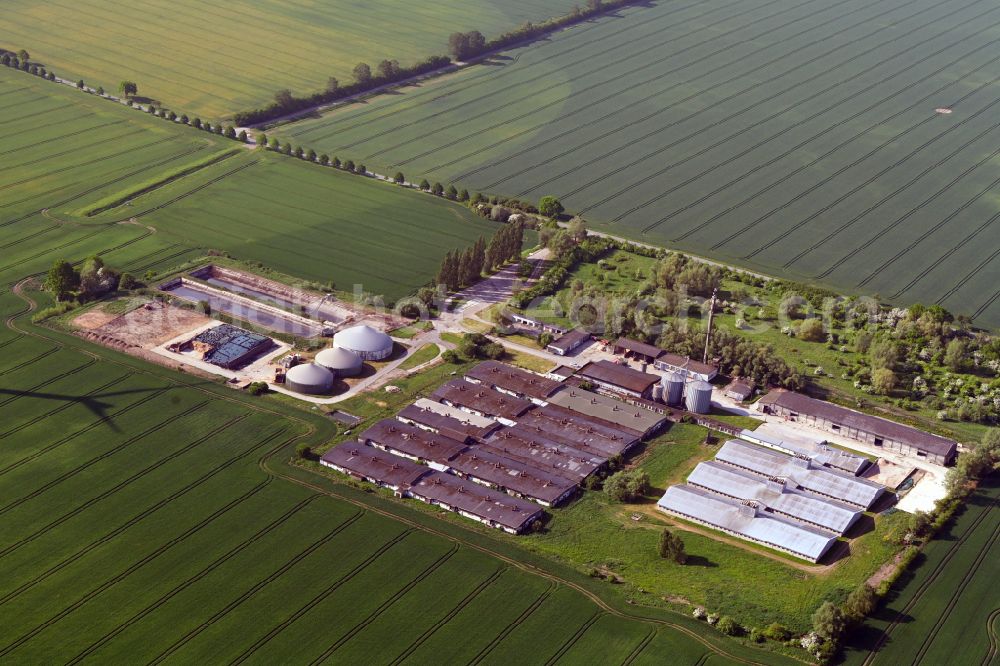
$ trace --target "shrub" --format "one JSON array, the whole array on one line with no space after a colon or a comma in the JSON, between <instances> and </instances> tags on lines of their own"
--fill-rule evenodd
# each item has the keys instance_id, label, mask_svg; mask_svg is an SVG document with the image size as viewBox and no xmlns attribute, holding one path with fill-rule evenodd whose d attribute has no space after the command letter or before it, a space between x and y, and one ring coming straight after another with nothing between
<instances>
[{"instance_id":1,"label":"shrub","mask_svg":"<svg viewBox=\"0 0 1000 666\"><path fill-rule=\"evenodd\" d=\"M137 281L131 273L124 272L120 275L118 288L121 290L132 290L139 286Z\"/></svg>"},{"instance_id":2,"label":"shrub","mask_svg":"<svg viewBox=\"0 0 1000 666\"><path fill-rule=\"evenodd\" d=\"M255 381L248 386L247 390L250 395L257 396L263 395L269 391L269 388L266 382L260 381ZM306 448L308 451L308 446Z\"/></svg>"},{"instance_id":3,"label":"shrub","mask_svg":"<svg viewBox=\"0 0 1000 666\"><path fill-rule=\"evenodd\" d=\"M561 214L565 210L559 199L553 196L544 196L539 200L538 209L539 213L548 217L555 217Z\"/></svg>"},{"instance_id":4,"label":"shrub","mask_svg":"<svg viewBox=\"0 0 1000 666\"><path fill-rule=\"evenodd\" d=\"M817 342L823 341L826 337L823 325L822 320L817 318L813 318L804 320L799 327L798 337L804 341Z\"/></svg>"},{"instance_id":5,"label":"shrub","mask_svg":"<svg viewBox=\"0 0 1000 666\"><path fill-rule=\"evenodd\" d=\"M791 637L791 632L784 626L778 623L773 623L766 627L762 632L765 637L772 640L780 642L788 641Z\"/></svg>"},{"instance_id":6,"label":"shrub","mask_svg":"<svg viewBox=\"0 0 1000 666\"><path fill-rule=\"evenodd\" d=\"M717 623L717 628L723 633L730 636L736 636L742 632L742 627L729 616L722 616Z\"/></svg>"},{"instance_id":7,"label":"shrub","mask_svg":"<svg viewBox=\"0 0 1000 666\"><path fill-rule=\"evenodd\" d=\"M650 485L648 474L641 470L624 470L617 472L604 481L604 490L611 499L621 502L632 502L649 492Z\"/></svg>"}]
</instances>

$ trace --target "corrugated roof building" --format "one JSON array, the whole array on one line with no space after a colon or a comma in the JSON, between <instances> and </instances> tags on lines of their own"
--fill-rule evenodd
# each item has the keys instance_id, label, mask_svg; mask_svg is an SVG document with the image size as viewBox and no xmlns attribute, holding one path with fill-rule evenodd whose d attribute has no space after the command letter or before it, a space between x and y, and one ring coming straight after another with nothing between
<instances>
[{"instance_id":1,"label":"corrugated roof building","mask_svg":"<svg viewBox=\"0 0 1000 666\"><path fill-rule=\"evenodd\" d=\"M598 469L606 462L606 458L569 446L563 445L546 437L529 432L519 427L502 429L481 443L480 447L547 471L552 474L557 474L577 482L581 481Z\"/></svg>"},{"instance_id":2,"label":"corrugated roof building","mask_svg":"<svg viewBox=\"0 0 1000 666\"><path fill-rule=\"evenodd\" d=\"M757 401L757 409L764 413L781 416L790 421L802 423L851 439L898 453L920 457L941 465L952 464L956 455L957 445L955 441L889 420L863 413L801 394L777 388Z\"/></svg>"},{"instance_id":3,"label":"corrugated roof building","mask_svg":"<svg viewBox=\"0 0 1000 666\"><path fill-rule=\"evenodd\" d=\"M660 380L659 376L639 371L632 368L605 360L600 360L588 363L577 371L576 375L604 390L634 397L647 399L651 397L653 388Z\"/></svg>"},{"instance_id":4,"label":"corrugated roof building","mask_svg":"<svg viewBox=\"0 0 1000 666\"><path fill-rule=\"evenodd\" d=\"M447 471L450 467L449 461L467 447L465 443L440 434L435 433L392 419L384 419L367 429L358 436L360 441L398 456L404 457L429 466L440 471Z\"/></svg>"},{"instance_id":5,"label":"corrugated roof building","mask_svg":"<svg viewBox=\"0 0 1000 666\"><path fill-rule=\"evenodd\" d=\"M763 431L763 428L755 431L745 430L741 431L740 438L753 443L791 455L805 456L810 458L819 464L846 472L856 476L860 474L869 466L870 461L862 456L829 446L823 443L809 443L802 441L791 441L787 438L773 435Z\"/></svg>"},{"instance_id":6,"label":"corrugated roof building","mask_svg":"<svg viewBox=\"0 0 1000 666\"><path fill-rule=\"evenodd\" d=\"M827 530L838 535L843 535L863 513L859 508L850 506L797 489L779 481L771 481L754 474L714 461L706 461L698 464L686 480L688 484L740 501L753 501L763 508L768 509L779 515Z\"/></svg>"},{"instance_id":7,"label":"corrugated roof building","mask_svg":"<svg viewBox=\"0 0 1000 666\"><path fill-rule=\"evenodd\" d=\"M450 436L455 439L463 440L468 437L484 438L502 426L493 419L468 412L452 406L424 398L420 398L397 414L397 419L412 425Z\"/></svg>"},{"instance_id":8,"label":"corrugated roof building","mask_svg":"<svg viewBox=\"0 0 1000 666\"><path fill-rule=\"evenodd\" d=\"M868 510L884 492L884 488L878 484L840 471L821 466L808 459L794 457L769 449L737 440L729 440L721 447L716 456L716 460L748 471L765 478L785 480L790 487L803 489L824 497L835 499Z\"/></svg>"},{"instance_id":9,"label":"corrugated roof building","mask_svg":"<svg viewBox=\"0 0 1000 666\"><path fill-rule=\"evenodd\" d=\"M720 530L737 537L758 543L812 562L818 562L837 541L837 537L825 531L766 512L755 506L746 504L688 485L670 486L658 503L658 508L667 513Z\"/></svg>"},{"instance_id":10,"label":"corrugated roof building","mask_svg":"<svg viewBox=\"0 0 1000 666\"><path fill-rule=\"evenodd\" d=\"M443 473L432 472L419 480L410 490L411 496L425 502L454 512L492 527L501 529L513 535L522 532L530 527L534 520L541 518L543 514L542 508L536 504L487 488L473 482Z\"/></svg>"},{"instance_id":11,"label":"corrugated roof building","mask_svg":"<svg viewBox=\"0 0 1000 666\"><path fill-rule=\"evenodd\" d=\"M346 442L329 450L320 459L321 464L353 477L384 487L392 489L398 496L405 496L410 486L417 482L423 476L431 472L430 468L359 442Z\"/></svg>"},{"instance_id":12,"label":"corrugated roof building","mask_svg":"<svg viewBox=\"0 0 1000 666\"><path fill-rule=\"evenodd\" d=\"M559 504L572 495L577 486L576 482L532 464L525 464L512 458L476 445L467 449L452 458L449 463L453 473L515 496L540 503L545 506L553 506Z\"/></svg>"},{"instance_id":13,"label":"corrugated roof building","mask_svg":"<svg viewBox=\"0 0 1000 666\"><path fill-rule=\"evenodd\" d=\"M492 388L473 384L463 379L457 379L442 385L430 396L433 400L457 407L470 413L493 418L507 425L513 425L518 417L530 409L533 405L531 401L499 392Z\"/></svg>"},{"instance_id":14,"label":"corrugated roof building","mask_svg":"<svg viewBox=\"0 0 1000 666\"><path fill-rule=\"evenodd\" d=\"M561 382L518 368L492 360L488 360L477 365L466 373L465 378L471 382L487 386L516 397L532 401L538 404L544 404L548 397L563 386Z\"/></svg>"},{"instance_id":15,"label":"corrugated roof building","mask_svg":"<svg viewBox=\"0 0 1000 666\"><path fill-rule=\"evenodd\" d=\"M641 438L655 434L666 422L666 416L637 406L627 404L619 400L582 389L569 387L554 394L549 401L549 405L541 409L542 413L548 415L558 410L549 409L554 405L563 408L589 419L595 419L611 425L616 428L634 432ZM565 415L560 418L570 418Z\"/></svg>"}]
</instances>

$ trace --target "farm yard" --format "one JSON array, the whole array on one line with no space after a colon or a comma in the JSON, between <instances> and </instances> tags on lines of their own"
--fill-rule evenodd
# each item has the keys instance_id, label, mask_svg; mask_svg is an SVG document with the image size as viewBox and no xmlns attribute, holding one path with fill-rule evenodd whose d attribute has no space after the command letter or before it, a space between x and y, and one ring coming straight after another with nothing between
<instances>
[{"instance_id":1,"label":"farm yard","mask_svg":"<svg viewBox=\"0 0 1000 666\"><path fill-rule=\"evenodd\" d=\"M1000 564L1000 516L997 509L1000 488L994 475L973 497L964 511L942 537L932 542L918 559L910 580L865 626L849 647L845 664L874 664L997 663L997 616L995 582Z\"/></svg>"},{"instance_id":2,"label":"farm yard","mask_svg":"<svg viewBox=\"0 0 1000 666\"><path fill-rule=\"evenodd\" d=\"M394 302L432 279L444 254L492 234L495 226L472 214L468 208L369 179L351 176L274 153L260 155L224 138L142 113L76 90L4 68L0 72L0 103L7 114L0 180L4 259L62 247L68 256L79 245L94 248L89 253L142 238L141 247L150 247L149 262L127 268L137 275L214 248L245 260L260 261L299 278L337 285L349 293L355 283Z\"/></svg>"},{"instance_id":3,"label":"farm yard","mask_svg":"<svg viewBox=\"0 0 1000 666\"><path fill-rule=\"evenodd\" d=\"M377 5L342 1L327 3L286 3L238 1L219 8L190 0L179 2L149 0L125 5L107 0L90 0L70 3L21 3L0 17L0 30L6 42L28 49L35 60L70 77L112 90L122 78L139 82L141 94L177 110L215 120L269 101L276 90L288 88L301 95L323 89L332 75L348 83L353 67L361 60L374 67L382 59L395 59L405 66L446 51L449 32L477 29L489 37L523 24L570 12L574 0L499 0L448 0L420 6L400 0L382 0Z\"/></svg>"},{"instance_id":4,"label":"farm yard","mask_svg":"<svg viewBox=\"0 0 1000 666\"><path fill-rule=\"evenodd\" d=\"M938 303L987 327L1000 323L996 153L997 44L1000 39L1000 9L980 0L959 3L766 0L712 2L661 1L618 11L614 16L566 30L542 42L500 54L480 66L274 130L285 139L367 164L382 172L404 171L411 179L424 177L476 191L534 199L551 193L598 230L687 250L797 280L824 283L850 293L877 293L893 301Z\"/></svg>"}]
</instances>

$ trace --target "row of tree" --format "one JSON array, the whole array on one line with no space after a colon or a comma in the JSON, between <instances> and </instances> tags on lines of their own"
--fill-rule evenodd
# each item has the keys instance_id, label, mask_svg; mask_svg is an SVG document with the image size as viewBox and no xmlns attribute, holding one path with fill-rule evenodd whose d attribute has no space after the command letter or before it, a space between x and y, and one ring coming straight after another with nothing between
<instances>
[{"instance_id":1,"label":"row of tree","mask_svg":"<svg viewBox=\"0 0 1000 666\"><path fill-rule=\"evenodd\" d=\"M474 245L463 250L449 251L444 258L437 275L437 284L444 285L448 291L454 291L463 286L471 285L480 279L482 273L485 268L486 242L481 236Z\"/></svg>"},{"instance_id":2,"label":"row of tree","mask_svg":"<svg viewBox=\"0 0 1000 666\"><path fill-rule=\"evenodd\" d=\"M465 33L457 32L450 35L448 41L448 49L450 54L459 60L465 60L482 54L486 52L498 50L516 43L535 38L584 20L601 13L628 5L635 4L636 0L589 0L584 8L577 6L568 14L550 19L537 24L526 22L514 30L506 32L491 40L487 40L478 30Z\"/></svg>"},{"instance_id":3,"label":"row of tree","mask_svg":"<svg viewBox=\"0 0 1000 666\"><path fill-rule=\"evenodd\" d=\"M0 49L0 65L20 70L46 79L52 81L56 78L54 73L47 71L45 67L31 62L29 53L23 49L16 53Z\"/></svg>"},{"instance_id":4,"label":"row of tree","mask_svg":"<svg viewBox=\"0 0 1000 666\"><path fill-rule=\"evenodd\" d=\"M376 66L375 71L366 63L358 63L353 70L354 82L344 85L334 77L329 78L325 89L304 97L296 97L291 91L284 89L277 92L272 103L262 108L238 112L233 118L238 125L254 125L267 122L282 116L365 92L377 87L422 74L445 67L451 63L450 58L443 56L434 56L410 66L402 66L395 60L384 60Z\"/></svg>"},{"instance_id":5,"label":"row of tree","mask_svg":"<svg viewBox=\"0 0 1000 666\"><path fill-rule=\"evenodd\" d=\"M224 125L220 123L213 124L203 121L197 117L191 119L185 114L178 115L175 111L162 108L158 109L153 105L146 106L146 112L150 114L166 120L170 122L176 122L209 132L217 134L224 137L244 143L248 142L248 136L245 130L240 130L237 134L236 129L233 125ZM131 101L127 102L131 105Z\"/></svg>"},{"instance_id":6,"label":"row of tree","mask_svg":"<svg viewBox=\"0 0 1000 666\"><path fill-rule=\"evenodd\" d=\"M449 251L443 260L437 275L437 284L444 285L448 291L455 291L462 287L471 285L478 281L484 272L489 273L506 264L519 258L522 250L524 229L522 223L513 223L500 228L487 244L481 236L474 245L463 250Z\"/></svg>"}]
</instances>

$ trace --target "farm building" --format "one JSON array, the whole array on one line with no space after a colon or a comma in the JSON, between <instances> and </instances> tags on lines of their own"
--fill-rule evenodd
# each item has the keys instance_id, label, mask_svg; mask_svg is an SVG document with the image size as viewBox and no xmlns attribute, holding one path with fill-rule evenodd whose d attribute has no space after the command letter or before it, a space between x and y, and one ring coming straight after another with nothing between
<instances>
[{"instance_id":1,"label":"farm building","mask_svg":"<svg viewBox=\"0 0 1000 666\"><path fill-rule=\"evenodd\" d=\"M363 359L356 353L343 348L334 346L320 351L315 358L315 363L335 373L336 377L355 377L362 373L363 365Z\"/></svg>"},{"instance_id":2,"label":"farm building","mask_svg":"<svg viewBox=\"0 0 1000 666\"><path fill-rule=\"evenodd\" d=\"M335 334L333 340L334 346L353 352L363 360L376 361L389 357L393 351L394 344L390 336L367 325L359 325L339 331Z\"/></svg>"},{"instance_id":3,"label":"farm building","mask_svg":"<svg viewBox=\"0 0 1000 666\"><path fill-rule=\"evenodd\" d=\"M491 360L482 362L467 372L465 377L469 382L486 386L519 398L532 401L537 404L544 404L551 395L562 387L562 383L540 375L496 361Z\"/></svg>"},{"instance_id":4,"label":"farm building","mask_svg":"<svg viewBox=\"0 0 1000 666\"><path fill-rule=\"evenodd\" d=\"M639 398L648 399L652 396L653 388L660 380L659 376L639 371L632 368L605 360L601 360L587 363L575 374L582 379L593 383L598 389L618 394Z\"/></svg>"},{"instance_id":5,"label":"farm building","mask_svg":"<svg viewBox=\"0 0 1000 666\"><path fill-rule=\"evenodd\" d=\"M591 334L581 329L574 329L560 336L547 345L546 350L551 353L562 356L567 356L572 354L577 350L592 340Z\"/></svg>"},{"instance_id":6,"label":"farm building","mask_svg":"<svg viewBox=\"0 0 1000 666\"><path fill-rule=\"evenodd\" d=\"M536 330L542 332L547 332L556 335L563 335L568 331L565 328L516 313L511 313L510 318L516 325L529 329Z\"/></svg>"},{"instance_id":7,"label":"farm building","mask_svg":"<svg viewBox=\"0 0 1000 666\"><path fill-rule=\"evenodd\" d=\"M727 384L723 390L723 394L730 399L740 402L746 401L754 395L755 385L752 380L748 380L735 378Z\"/></svg>"},{"instance_id":8,"label":"farm building","mask_svg":"<svg viewBox=\"0 0 1000 666\"><path fill-rule=\"evenodd\" d=\"M638 442L641 436L638 432L618 426L606 421L556 405L547 406L527 412L518 422L518 428L536 435L546 437L563 444L607 458L622 454Z\"/></svg>"},{"instance_id":9,"label":"farm building","mask_svg":"<svg viewBox=\"0 0 1000 666\"><path fill-rule=\"evenodd\" d=\"M256 358L274 347L272 339L266 336L245 330L229 324L221 324L204 331L193 338L190 342L191 347L201 355L202 360L225 369L236 369L244 366Z\"/></svg>"},{"instance_id":10,"label":"farm building","mask_svg":"<svg viewBox=\"0 0 1000 666\"><path fill-rule=\"evenodd\" d=\"M328 394L332 389L335 377L331 371L321 366L314 364L304 364L290 368L285 377L285 384L289 389L298 393L317 395Z\"/></svg>"},{"instance_id":11,"label":"farm building","mask_svg":"<svg viewBox=\"0 0 1000 666\"><path fill-rule=\"evenodd\" d=\"M500 427L499 423L492 419L467 412L460 409L424 398L420 398L397 414L397 420L434 432L445 434L455 439L463 440L468 437L485 438Z\"/></svg>"},{"instance_id":12,"label":"farm building","mask_svg":"<svg viewBox=\"0 0 1000 666\"><path fill-rule=\"evenodd\" d=\"M606 458L583 450L566 446L552 440L519 427L502 429L481 443L479 448L505 456L578 482L584 479L605 464Z\"/></svg>"},{"instance_id":13,"label":"farm building","mask_svg":"<svg viewBox=\"0 0 1000 666\"><path fill-rule=\"evenodd\" d=\"M656 369L666 372L674 372L686 375L689 379L709 382L718 375L718 368L713 365L696 361L687 357L669 353L665 353L653 362Z\"/></svg>"},{"instance_id":14,"label":"farm building","mask_svg":"<svg viewBox=\"0 0 1000 666\"><path fill-rule=\"evenodd\" d=\"M356 442L347 442L331 449L320 458L321 464L353 477L393 490L396 495L401 497L406 495L410 486L431 470L427 467L367 445Z\"/></svg>"},{"instance_id":15,"label":"farm building","mask_svg":"<svg viewBox=\"0 0 1000 666\"><path fill-rule=\"evenodd\" d=\"M577 488L577 481L568 479L551 471L538 467L534 463L526 464L507 456L479 447L470 447L452 458L449 463L452 473L497 490L547 506L555 506L570 497Z\"/></svg>"},{"instance_id":16,"label":"farm building","mask_svg":"<svg viewBox=\"0 0 1000 666\"><path fill-rule=\"evenodd\" d=\"M417 427L406 424L394 419L383 419L364 431L359 436L359 441L393 454L425 464L439 471L448 471L450 467L449 461L467 447L465 443L440 434L432 433Z\"/></svg>"},{"instance_id":17,"label":"farm building","mask_svg":"<svg viewBox=\"0 0 1000 666\"><path fill-rule=\"evenodd\" d=\"M811 493L850 504L868 510L883 493L885 488L876 483L820 465L807 458L794 457L772 450L737 440L729 440L721 447L716 456L716 460L750 472L767 479L780 479Z\"/></svg>"},{"instance_id":18,"label":"farm building","mask_svg":"<svg viewBox=\"0 0 1000 666\"><path fill-rule=\"evenodd\" d=\"M651 364L666 352L658 347L629 338L623 337L614 342L613 350L616 355L623 355L628 358L632 358L641 362Z\"/></svg>"},{"instance_id":19,"label":"farm building","mask_svg":"<svg viewBox=\"0 0 1000 666\"><path fill-rule=\"evenodd\" d=\"M766 512L759 507L715 494L690 485L670 486L657 504L659 509L669 514L722 531L737 537L761 544L812 562L818 562L837 541L837 536L826 531Z\"/></svg>"},{"instance_id":20,"label":"farm building","mask_svg":"<svg viewBox=\"0 0 1000 666\"><path fill-rule=\"evenodd\" d=\"M767 394L757 402L757 409L766 414L780 416L789 421L802 423L838 435L897 453L921 457L940 465L947 465L953 462L956 455L957 445L955 441L908 426L782 389L777 389Z\"/></svg>"},{"instance_id":21,"label":"farm building","mask_svg":"<svg viewBox=\"0 0 1000 666\"><path fill-rule=\"evenodd\" d=\"M533 402L500 392L492 388L473 384L463 379L457 379L440 386L430 398L444 404L453 406L473 414L493 418L507 425L513 425L519 417L533 406Z\"/></svg>"},{"instance_id":22,"label":"farm building","mask_svg":"<svg viewBox=\"0 0 1000 666\"><path fill-rule=\"evenodd\" d=\"M538 505L482 486L473 482L443 473L432 472L419 480L410 490L411 496L426 503L449 510L489 526L500 529L512 534L518 534L530 528L533 522L541 518L544 512Z\"/></svg>"},{"instance_id":23,"label":"farm building","mask_svg":"<svg viewBox=\"0 0 1000 666\"><path fill-rule=\"evenodd\" d=\"M548 405L540 410L543 415L551 415L562 414L558 418L572 421L597 422L587 426L596 428L601 424L632 433L639 439L653 435L660 430L667 420L666 416L643 408L626 404L617 399L576 388L568 388L553 395Z\"/></svg>"},{"instance_id":24,"label":"farm building","mask_svg":"<svg viewBox=\"0 0 1000 666\"><path fill-rule=\"evenodd\" d=\"M862 456L840 449L829 446L823 441L809 441L803 437L790 438L786 433L774 434L766 426L774 424L763 424L757 431L744 430L740 432L740 438L746 441L794 456L807 457L819 464L846 472L856 476L860 474L870 465L870 461Z\"/></svg>"},{"instance_id":25,"label":"farm building","mask_svg":"<svg viewBox=\"0 0 1000 666\"><path fill-rule=\"evenodd\" d=\"M752 502L766 511L835 533L840 537L863 515L859 508L815 495L797 488L786 481L766 479L746 471L715 461L705 461L698 464L688 477L687 484L720 495L743 502Z\"/></svg>"}]
</instances>

